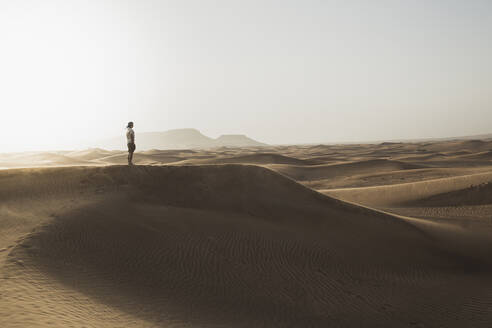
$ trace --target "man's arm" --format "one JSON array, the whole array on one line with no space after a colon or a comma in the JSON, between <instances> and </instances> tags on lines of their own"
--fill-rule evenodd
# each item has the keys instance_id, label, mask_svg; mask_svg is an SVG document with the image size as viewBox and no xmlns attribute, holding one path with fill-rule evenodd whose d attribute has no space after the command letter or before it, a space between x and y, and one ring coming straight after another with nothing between
<instances>
[{"instance_id":1,"label":"man's arm","mask_svg":"<svg viewBox=\"0 0 492 328\"><path fill-rule=\"evenodd\" d=\"M130 134L131 139L132 143L135 143L135 134L133 130L132 130Z\"/></svg>"}]
</instances>

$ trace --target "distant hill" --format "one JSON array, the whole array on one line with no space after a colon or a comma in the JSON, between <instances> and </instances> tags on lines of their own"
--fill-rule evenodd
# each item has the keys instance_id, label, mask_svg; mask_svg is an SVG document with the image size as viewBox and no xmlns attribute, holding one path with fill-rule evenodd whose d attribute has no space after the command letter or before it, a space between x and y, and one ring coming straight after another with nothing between
<instances>
[{"instance_id":1,"label":"distant hill","mask_svg":"<svg viewBox=\"0 0 492 328\"><path fill-rule=\"evenodd\" d=\"M176 129L160 132L140 132L136 131L136 139L137 149L143 150L156 149L193 149L200 148L202 149L220 147L245 147L266 146L266 144L256 141L244 135L223 135L216 139L204 135L199 131L195 129ZM126 147L125 135L103 140L99 142L97 146L106 149L121 149Z\"/></svg>"},{"instance_id":2,"label":"distant hill","mask_svg":"<svg viewBox=\"0 0 492 328\"><path fill-rule=\"evenodd\" d=\"M219 147L237 147L266 146L266 144L256 141L244 135L221 135L219 138L215 139L214 143Z\"/></svg>"}]
</instances>

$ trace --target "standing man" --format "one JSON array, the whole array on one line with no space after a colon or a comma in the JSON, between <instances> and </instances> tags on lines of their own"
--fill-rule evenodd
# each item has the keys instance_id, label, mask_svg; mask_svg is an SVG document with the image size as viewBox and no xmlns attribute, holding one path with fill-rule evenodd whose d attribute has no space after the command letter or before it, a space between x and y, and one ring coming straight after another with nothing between
<instances>
[{"instance_id":1,"label":"standing man","mask_svg":"<svg viewBox=\"0 0 492 328\"><path fill-rule=\"evenodd\" d=\"M133 128L134 124L133 122L129 122L127 126L127 132L126 132L128 151L128 165L133 165L132 161L133 157L133 154L136 148L135 141L135 134Z\"/></svg>"}]
</instances>

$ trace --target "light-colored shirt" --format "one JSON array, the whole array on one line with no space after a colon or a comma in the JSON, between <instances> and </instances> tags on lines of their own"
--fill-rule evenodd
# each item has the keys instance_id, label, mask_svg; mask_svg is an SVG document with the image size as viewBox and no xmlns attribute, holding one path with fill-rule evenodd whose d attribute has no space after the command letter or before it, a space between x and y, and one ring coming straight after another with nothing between
<instances>
[{"instance_id":1,"label":"light-colored shirt","mask_svg":"<svg viewBox=\"0 0 492 328\"><path fill-rule=\"evenodd\" d=\"M134 131L133 130L133 129L128 127L127 130L126 135L127 139L127 143L134 143L135 135Z\"/></svg>"}]
</instances>

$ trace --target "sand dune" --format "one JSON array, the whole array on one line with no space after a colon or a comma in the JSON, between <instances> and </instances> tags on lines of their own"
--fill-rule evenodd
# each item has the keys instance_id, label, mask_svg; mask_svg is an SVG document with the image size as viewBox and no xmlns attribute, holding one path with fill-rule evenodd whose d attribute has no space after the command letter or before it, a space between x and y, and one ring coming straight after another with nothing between
<instances>
[{"instance_id":1,"label":"sand dune","mask_svg":"<svg viewBox=\"0 0 492 328\"><path fill-rule=\"evenodd\" d=\"M396 157L398 160L403 161L421 161L438 160L442 160L448 158L446 154L441 153L437 152L439 153L422 154L418 155L414 155L408 156L409 155L404 155L400 157Z\"/></svg>"},{"instance_id":2,"label":"sand dune","mask_svg":"<svg viewBox=\"0 0 492 328\"><path fill-rule=\"evenodd\" d=\"M488 150L490 151L481 152L472 154L464 154L459 157L464 158L470 159L477 160L479 160L492 161L492 151Z\"/></svg>"},{"instance_id":3,"label":"sand dune","mask_svg":"<svg viewBox=\"0 0 492 328\"><path fill-rule=\"evenodd\" d=\"M7 167L27 167L50 166L75 165L79 165L90 164L90 162L82 158L73 158L69 156L59 153L55 152L25 152L27 153L8 154L0 157L0 166Z\"/></svg>"},{"instance_id":4,"label":"sand dune","mask_svg":"<svg viewBox=\"0 0 492 328\"><path fill-rule=\"evenodd\" d=\"M398 184L438 179L443 178L461 176L490 171L490 168L428 168L424 169L414 169L390 171L380 171L376 170L372 172L347 176L342 175L333 177L306 181L300 181L305 185L316 190L336 189L345 188L355 188L379 186L384 186Z\"/></svg>"},{"instance_id":5,"label":"sand dune","mask_svg":"<svg viewBox=\"0 0 492 328\"><path fill-rule=\"evenodd\" d=\"M467 256L448 254L424 231L402 220L330 199L266 169L248 166L70 168L4 171L0 176L3 206L25 212L44 225L11 245L5 263L3 292L0 301L1 316L9 326L24 326L37 319L51 327L72 325L147 326L206 326L248 327L252 325L288 327L386 325L395 327L432 322L447 326L464 324L472 318L477 321L490 319L491 309L476 296L484 294L480 281L462 273L471 267ZM75 205L65 209L58 207L60 199L73 199ZM79 302L69 302L70 296ZM15 211L6 215L16 217Z\"/></svg>"},{"instance_id":6,"label":"sand dune","mask_svg":"<svg viewBox=\"0 0 492 328\"><path fill-rule=\"evenodd\" d=\"M393 207L402 206L438 195L469 188L469 187L491 182L492 180L492 173L481 173L472 175L438 179L418 182L361 188L331 189L322 191L326 194L341 199L360 204L376 207Z\"/></svg>"},{"instance_id":7,"label":"sand dune","mask_svg":"<svg viewBox=\"0 0 492 328\"><path fill-rule=\"evenodd\" d=\"M188 160L183 162L183 164L280 164L303 165L310 165L314 163L312 161L304 160L278 154L272 153L253 153L255 154L250 154L228 157L219 157L200 160Z\"/></svg>"},{"instance_id":8,"label":"sand dune","mask_svg":"<svg viewBox=\"0 0 492 328\"><path fill-rule=\"evenodd\" d=\"M432 207L460 206L469 205L492 205L492 182L488 181L481 184L471 186L471 187L438 194L423 199L419 199L415 204L419 206Z\"/></svg>"},{"instance_id":9,"label":"sand dune","mask_svg":"<svg viewBox=\"0 0 492 328\"><path fill-rule=\"evenodd\" d=\"M262 149L248 148L187 149L137 151L135 160L143 165L132 167L113 165L126 162L126 152L97 149L44 153L0 154L0 164L36 166L75 165L70 167L12 169L0 171L0 327L402 327L489 327L492 320L492 261L489 254L492 247L492 167L487 158L486 142L445 141L438 143L390 143L371 145L276 146ZM256 165L220 164L230 162Z\"/></svg>"},{"instance_id":10,"label":"sand dune","mask_svg":"<svg viewBox=\"0 0 492 328\"><path fill-rule=\"evenodd\" d=\"M73 158L78 159L89 161L109 156L113 154L118 153L117 151L109 151L104 149L96 148L92 148L84 150L83 150L66 153L66 156Z\"/></svg>"},{"instance_id":11,"label":"sand dune","mask_svg":"<svg viewBox=\"0 0 492 328\"><path fill-rule=\"evenodd\" d=\"M476 151L484 151L492 149L492 141L488 140L489 141L481 140L452 140L454 141L442 142L436 142L430 143L425 146L425 149L429 150L450 151L461 151L465 150Z\"/></svg>"},{"instance_id":12,"label":"sand dune","mask_svg":"<svg viewBox=\"0 0 492 328\"><path fill-rule=\"evenodd\" d=\"M290 166L282 165L269 166L270 168L296 180L304 181L307 180L316 180L337 177L345 177L357 174L361 174L371 172L406 170L422 168L422 166L408 163L383 159L377 159L373 160L368 160L337 164L306 166Z\"/></svg>"}]
</instances>

